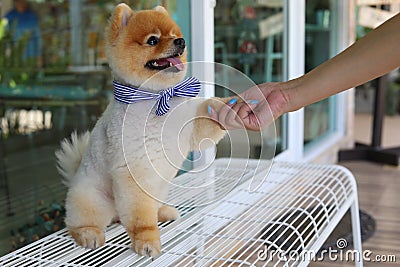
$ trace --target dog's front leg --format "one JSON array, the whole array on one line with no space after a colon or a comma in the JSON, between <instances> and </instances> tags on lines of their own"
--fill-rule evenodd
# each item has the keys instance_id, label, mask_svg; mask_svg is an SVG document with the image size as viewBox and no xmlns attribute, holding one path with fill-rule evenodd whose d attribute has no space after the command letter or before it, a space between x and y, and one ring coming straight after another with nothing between
<instances>
[{"instance_id":1,"label":"dog's front leg","mask_svg":"<svg viewBox=\"0 0 400 267\"><path fill-rule=\"evenodd\" d=\"M226 131L222 129L220 125L209 117L208 110L208 106L212 106L215 110L219 110L225 103L229 101L230 98L222 98L224 99L216 98L212 98L204 101L199 105L197 110L196 117L194 123L194 127L192 139L192 143L191 145L193 150L201 150L207 147L200 147L200 145L204 139L211 139L215 144L219 142L225 135Z\"/></svg>"},{"instance_id":2,"label":"dog's front leg","mask_svg":"<svg viewBox=\"0 0 400 267\"><path fill-rule=\"evenodd\" d=\"M115 215L115 209L111 201L99 190L95 186L81 183L74 186L69 189L66 200L66 214L65 223L71 235L78 244L86 248L94 249L102 246L105 242L105 237L104 232L106 227Z\"/></svg>"},{"instance_id":3,"label":"dog's front leg","mask_svg":"<svg viewBox=\"0 0 400 267\"><path fill-rule=\"evenodd\" d=\"M132 242L132 247L134 251L140 255L145 255L153 257L159 254L161 250L160 235L157 223L158 219L158 209L159 205L149 192L144 192L137 184L131 175L126 175L115 177L113 181L113 188L116 208L119 215L119 219L126 229L129 236Z\"/></svg>"}]
</instances>

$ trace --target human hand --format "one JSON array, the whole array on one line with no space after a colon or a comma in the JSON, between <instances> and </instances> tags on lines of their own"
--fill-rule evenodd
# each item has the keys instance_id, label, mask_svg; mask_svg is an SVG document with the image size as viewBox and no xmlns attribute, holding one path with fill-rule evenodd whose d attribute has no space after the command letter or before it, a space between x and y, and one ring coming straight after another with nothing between
<instances>
[{"instance_id":1,"label":"human hand","mask_svg":"<svg viewBox=\"0 0 400 267\"><path fill-rule=\"evenodd\" d=\"M210 106L208 108L209 116L220 124L221 128L228 130L245 128L249 130L259 131L271 124L272 122L283 114L289 104L288 97L284 90L284 83L264 83L246 90L236 98L232 98L228 103L217 110Z\"/></svg>"}]
</instances>

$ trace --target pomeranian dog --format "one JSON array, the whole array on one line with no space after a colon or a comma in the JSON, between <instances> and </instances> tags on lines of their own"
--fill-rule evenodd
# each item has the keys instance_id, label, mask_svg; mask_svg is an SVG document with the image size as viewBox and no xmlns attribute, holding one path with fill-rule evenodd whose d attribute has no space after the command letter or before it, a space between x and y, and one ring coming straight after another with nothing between
<instances>
[{"instance_id":1,"label":"pomeranian dog","mask_svg":"<svg viewBox=\"0 0 400 267\"><path fill-rule=\"evenodd\" d=\"M206 138L217 142L226 134L219 125L208 118L207 106L212 105L217 111L224 103L216 99L203 100L199 98L191 98L196 92L176 96L171 94L168 99L157 97L126 103L132 95L131 88L140 88L142 95L160 96L165 88L171 88L183 81L186 74L186 45L179 28L163 7L159 6L152 10L134 11L126 4L119 4L115 9L106 30L106 54L114 79L115 100L111 102L91 132L87 132L79 136L73 133L70 140L63 140L60 150L56 152L58 168L68 187L66 199L66 214L65 223L76 243L85 248L95 249L105 243L105 228L117 219L124 226L132 242L132 249L139 254L154 257L161 252L160 235L157 223L177 219L179 215L177 210L173 207L162 204L168 194L168 184L177 173L179 166L191 150L198 150L201 141ZM198 99L191 102L187 99Z\"/></svg>"}]
</instances>

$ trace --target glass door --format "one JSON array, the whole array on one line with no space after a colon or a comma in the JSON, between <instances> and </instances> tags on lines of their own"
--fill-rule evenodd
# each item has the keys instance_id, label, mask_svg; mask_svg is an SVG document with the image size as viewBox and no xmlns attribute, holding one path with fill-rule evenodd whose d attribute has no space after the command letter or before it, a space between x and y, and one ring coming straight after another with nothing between
<instances>
[{"instance_id":1,"label":"glass door","mask_svg":"<svg viewBox=\"0 0 400 267\"><path fill-rule=\"evenodd\" d=\"M337 44L338 40L337 33L338 25L337 16L338 18L336 1L316 0L308 0L306 4L305 16L306 20L305 55L305 71L307 72L311 70L326 61L337 53ZM304 146L305 150L310 148L316 143L323 139L336 130L336 96L334 96L308 106L304 108Z\"/></svg>"},{"instance_id":2,"label":"glass door","mask_svg":"<svg viewBox=\"0 0 400 267\"><path fill-rule=\"evenodd\" d=\"M354 5L354 1L348 0L341 1L325 0L282 0L270 1L266 0L248 1L218 0L215 7L213 37L215 61L234 67L250 77L256 84L265 82L284 81L298 77L327 60L349 45L350 18ZM346 118L349 114L347 110L348 92L343 93L297 111L288 113L276 122L276 138L267 140L276 144L276 154L280 160L312 161L335 145L345 136ZM217 87L214 93L218 96L227 96L231 93ZM258 140L254 139L250 143L251 148L256 148ZM257 149L253 149L252 156L257 157ZM221 79L218 74L215 70L215 80Z\"/></svg>"},{"instance_id":3,"label":"glass door","mask_svg":"<svg viewBox=\"0 0 400 267\"><path fill-rule=\"evenodd\" d=\"M28 1L30 11L37 16L37 25L29 25L39 33L34 35L41 49L32 57L23 57L21 51L28 40L23 38L13 39L17 29L5 26L4 19L0 24L0 48L7 48L6 59L0 61L0 91L4 100L0 104L0 199L2 210L0 218L0 256L17 249L64 227L64 202L66 190L56 169L54 151L59 148L60 141L74 131L82 132L92 128L112 96L112 78L106 65L104 37L104 29L114 7L121 2L117 0L107 1L94 0L86 1L72 0L68 1ZM191 47L191 24L190 9L191 1L165 0L131 0L123 1L135 10L149 9L162 4L181 28L188 43ZM8 14L14 5L12 0L1 0L0 10L3 15Z\"/></svg>"},{"instance_id":4,"label":"glass door","mask_svg":"<svg viewBox=\"0 0 400 267\"><path fill-rule=\"evenodd\" d=\"M220 0L216 3L214 17L214 41L215 61L219 63L233 67L247 76L256 84L267 82L281 81L287 79L286 71L287 57L286 49L285 20L286 12L285 1L250 1ZM261 143L267 146L276 146L276 154L286 149L286 117L276 121L276 129L267 129L263 136L253 132L248 132L251 158L260 158ZM219 73L217 69L215 78L216 82L228 83L230 88L248 89L240 86L239 77L228 77L229 81L225 81L227 77L223 72ZM218 156L224 157L231 154L230 145L225 138L218 146ZM232 92L227 88L215 87L215 95L221 97L231 96L241 92L236 90ZM241 145L241 140L232 132L230 144ZM240 153L232 156L244 157Z\"/></svg>"}]
</instances>

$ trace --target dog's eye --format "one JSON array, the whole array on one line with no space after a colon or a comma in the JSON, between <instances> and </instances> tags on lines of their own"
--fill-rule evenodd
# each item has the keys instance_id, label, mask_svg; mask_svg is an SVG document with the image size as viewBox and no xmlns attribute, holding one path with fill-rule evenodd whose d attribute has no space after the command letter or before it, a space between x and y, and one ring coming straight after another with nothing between
<instances>
[{"instance_id":1,"label":"dog's eye","mask_svg":"<svg viewBox=\"0 0 400 267\"><path fill-rule=\"evenodd\" d=\"M156 37L156 36L152 36L147 40L147 44L153 46L157 45L159 42L159 38Z\"/></svg>"}]
</instances>

